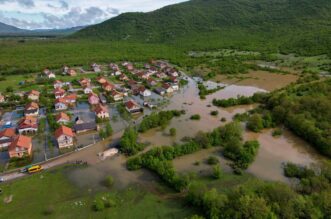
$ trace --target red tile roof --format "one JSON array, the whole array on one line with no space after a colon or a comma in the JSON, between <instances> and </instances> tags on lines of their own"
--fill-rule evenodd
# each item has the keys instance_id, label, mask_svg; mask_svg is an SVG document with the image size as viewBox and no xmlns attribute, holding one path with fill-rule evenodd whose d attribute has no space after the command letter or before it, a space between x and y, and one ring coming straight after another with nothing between
<instances>
[{"instance_id":1,"label":"red tile roof","mask_svg":"<svg viewBox=\"0 0 331 219\"><path fill-rule=\"evenodd\" d=\"M74 137L74 136L73 132L71 128L64 126L62 126L58 128L55 132L55 137L58 138L63 135L70 136L70 137Z\"/></svg>"},{"instance_id":2,"label":"red tile roof","mask_svg":"<svg viewBox=\"0 0 331 219\"><path fill-rule=\"evenodd\" d=\"M8 149L10 151L16 150L14 149L17 147L22 147L20 148L30 149L32 146L32 139L29 137L21 135L17 136L15 140L11 143Z\"/></svg>"},{"instance_id":3,"label":"red tile roof","mask_svg":"<svg viewBox=\"0 0 331 219\"><path fill-rule=\"evenodd\" d=\"M62 112L58 114L56 118L56 121L58 121L62 119L65 120L69 121L70 119L70 117L66 114Z\"/></svg>"},{"instance_id":4,"label":"red tile roof","mask_svg":"<svg viewBox=\"0 0 331 219\"><path fill-rule=\"evenodd\" d=\"M14 129L12 128L8 128L6 129L5 129L0 132L0 138L2 137L6 137L10 138L15 136L16 134Z\"/></svg>"},{"instance_id":5,"label":"red tile roof","mask_svg":"<svg viewBox=\"0 0 331 219\"><path fill-rule=\"evenodd\" d=\"M34 109L39 109L39 105L37 103L33 102L29 103L28 103L25 108L25 110Z\"/></svg>"},{"instance_id":6,"label":"red tile roof","mask_svg":"<svg viewBox=\"0 0 331 219\"><path fill-rule=\"evenodd\" d=\"M97 106L94 111L98 114L100 113L107 112L108 111L106 107L100 104L98 105Z\"/></svg>"}]
</instances>

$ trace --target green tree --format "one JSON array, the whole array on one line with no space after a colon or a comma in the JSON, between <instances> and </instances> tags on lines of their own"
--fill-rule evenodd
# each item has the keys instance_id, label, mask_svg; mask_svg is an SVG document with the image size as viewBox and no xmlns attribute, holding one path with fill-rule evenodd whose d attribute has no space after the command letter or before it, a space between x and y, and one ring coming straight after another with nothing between
<instances>
[{"instance_id":1,"label":"green tree","mask_svg":"<svg viewBox=\"0 0 331 219\"><path fill-rule=\"evenodd\" d=\"M256 114L253 115L248 119L247 126L248 129L254 132L260 132L264 127L263 120L261 116L262 115Z\"/></svg>"}]
</instances>

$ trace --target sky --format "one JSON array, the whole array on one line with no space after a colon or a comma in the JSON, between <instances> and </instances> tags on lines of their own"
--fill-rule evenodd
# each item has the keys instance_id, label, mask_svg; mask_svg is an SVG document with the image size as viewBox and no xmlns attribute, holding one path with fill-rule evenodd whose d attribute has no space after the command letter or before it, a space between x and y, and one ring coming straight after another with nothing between
<instances>
[{"instance_id":1,"label":"sky","mask_svg":"<svg viewBox=\"0 0 331 219\"><path fill-rule=\"evenodd\" d=\"M183 2L184 0L0 0L0 22L18 27L24 29L39 29L68 28L77 26L81 26L99 23L110 18L125 12L145 12L152 11L167 5Z\"/></svg>"}]
</instances>

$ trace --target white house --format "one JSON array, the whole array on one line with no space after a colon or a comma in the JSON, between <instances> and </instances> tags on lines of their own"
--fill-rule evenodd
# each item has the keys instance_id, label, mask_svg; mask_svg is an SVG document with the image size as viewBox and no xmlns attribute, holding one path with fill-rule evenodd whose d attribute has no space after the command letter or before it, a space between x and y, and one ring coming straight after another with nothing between
<instances>
[{"instance_id":1,"label":"white house","mask_svg":"<svg viewBox=\"0 0 331 219\"><path fill-rule=\"evenodd\" d=\"M55 106L55 110L60 111L69 109L68 108L68 106L66 100L62 98L58 98L60 99L56 99Z\"/></svg>"},{"instance_id":2,"label":"white house","mask_svg":"<svg viewBox=\"0 0 331 219\"><path fill-rule=\"evenodd\" d=\"M73 132L71 128L64 126L60 126L55 132L55 137L58 143L59 148L65 148L70 147L74 145L74 136Z\"/></svg>"},{"instance_id":3,"label":"white house","mask_svg":"<svg viewBox=\"0 0 331 219\"><path fill-rule=\"evenodd\" d=\"M144 97L152 96L151 95L151 91L147 89L143 86L142 85L139 89L139 94Z\"/></svg>"}]
</instances>

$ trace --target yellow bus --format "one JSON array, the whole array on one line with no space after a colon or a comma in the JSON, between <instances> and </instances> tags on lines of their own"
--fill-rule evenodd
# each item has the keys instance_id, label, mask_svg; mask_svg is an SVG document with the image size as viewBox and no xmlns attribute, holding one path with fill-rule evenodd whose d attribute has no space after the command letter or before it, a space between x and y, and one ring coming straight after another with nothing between
<instances>
[{"instance_id":1,"label":"yellow bus","mask_svg":"<svg viewBox=\"0 0 331 219\"><path fill-rule=\"evenodd\" d=\"M28 173L35 173L39 172L43 169L42 166L38 165L34 165L36 166L33 166L28 169Z\"/></svg>"}]
</instances>

